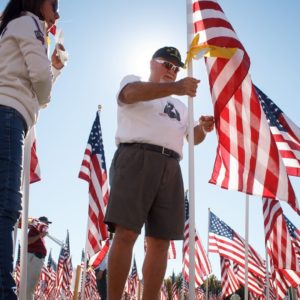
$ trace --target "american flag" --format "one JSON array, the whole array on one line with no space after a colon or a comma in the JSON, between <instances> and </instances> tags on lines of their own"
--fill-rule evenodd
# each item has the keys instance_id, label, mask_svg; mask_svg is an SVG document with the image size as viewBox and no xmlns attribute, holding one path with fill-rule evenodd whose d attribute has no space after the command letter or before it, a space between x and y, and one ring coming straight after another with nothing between
<instances>
[{"instance_id":1,"label":"american flag","mask_svg":"<svg viewBox=\"0 0 300 300\"><path fill-rule=\"evenodd\" d=\"M196 287L202 284L205 277L211 273L211 268L210 263L207 256L197 232L195 232L195 283ZM185 193L185 225L184 230L183 253L183 275L186 281L189 282L189 202L187 197L187 193Z\"/></svg>"},{"instance_id":2,"label":"american flag","mask_svg":"<svg viewBox=\"0 0 300 300\"><path fill-rule=\"evenodd\" d=\"M71 293L70 289L70 285L72 280L72 276L73 270L70 253L70 251L69 232L67 232L67 235L65 244L61 249L58 261L56 279L56 297L60 297L63 294L69 297Z\"/></svg>"},{"instance_id":3,"label":"american flag","mask_svg":"<svg viewBox=\"0 0 300 300\"><path fill-rule=\"evenodd\" d=\"M100 265L108 253L110 245L110 241L108 238L103 244L100 251L98 252L90 258L89 262L89 266L90 266L95 269Z\"/></svg>"},{"instance_id":4,"label":"american flag","mask_svg":"<svg viewBox=\"0 0 300 300\"><path fill-rule=\"evenodd\" d=\"M56 276L57 266L52 257L51 250L48 257L47 267L48 273L50 276L50 278L48 278L47 287L47 288L44 293L46 297L46 299L50 299L55 297L54 292L55 292L56 280Z\"/></svg>"},{"instance_id":5,"label":"american flag","mask_svg":"<svg viewBox=\"0 0 300 300\"><path fill-rule=\"evenodd\" d=\"M34 183L41 180L41 178L40 167L36 149L36 138L35 127L33 127L30 131L28 137L30 141L31 156L30 165L30 183Z\"/></svg>"},{"instance_id":6,"label":"american flag","mask_svg":"<svg viewBox=\"0 0 300 300\"><path fill-rule=\"evenodd\" d=\"M267 295L267 289L269 286L269 296L270 300L277 300L277 298L276 294L277 294L273 284L273 281L271 277L271 273L269 273L269 277L268 281L269 283L267 287L267 279L264 284L265 292L266 297Z\"/></svg>"},{"instance_id":7,"label":"american flag","mask_svg":"<svg viewBox=\"0 0 300 300\"><path fill-rule=\"evenodd\" d=\"M168 293L167 288L164 282L163 283L160 290L160 298L158 299L163 300L168 300Z\"/></svg>"},{"instance_id":8,"label":"american flag","mask_svg":"<svg viewBox=\"0 0 300 300\"><path fill-rule=\"evenodd\" d=\"M218 138L218 148L213 173L210 182L226 189L231 189L250 194L287 201L297 212L298 207L296 197L282 161L274 139L270 131L268 123L261 107L249 74L250 60L248 55L220 6L216 0L193 0L193 17L194 31L200 35L199 44L227 48L236 48L234 55L229 59L217 57L206 57L206 66L208 72Z\"/></svg>"},{"instance_id":9,"label":"american flag","mask_svg":"<svg viewBox=\"0 0 300 300\"><path fill-rule=\"evenodd\" d=\"M38 299L47 299L47 298L46 294L48 289L48 285L51 281L51 274L48 269L46 265L43 265L41 272L40 279L39 283L36 289L35 296Z\"/></svg>"},{"instance_id":10,"label":"american flag","mask_svg":"<svg viewBox=\"0 0 300 300\"><path fill-rule=\"evenodd\" d=\"M279 300L286 299L285 296L287 295L289 287L293 287L296 288L300 283L300 278L297 272L290 270L277 270L273 268L272 258L270 257L271 268L272 274L272 282L274 286L274 290L276 291L277 298L275 299ZM269 244L268 246L268 251L269 249Z\"/></svg>"},{"instance_id":11,"label":"american flag","mask_svg":"<svg viewBox=\"0 0 300 300\"><path fill-rule=\"evenodd\" d=\"M189 291L189 283L185 280L184 276L181 276L181 294L188 295ZM195 292L200 289L201 289L199 285L198 287L195 288Z\"/></svg>"},{"instance_id":12,"label":"american flag","mask_svg":"<svg viewBox=\"0 0 300 300\"><path fill-rule=\"evenodd\" d=\"M219 253L219 255L229 259L235 262L245 268L245 241L232 229L224 222L219 219L216 215L210 212L209 237L209 251L215 253ZM264 262L259 256L253 248L249 245L248 261L248 265L249 271L258 276L265 279L265 267Z\"/></svg>"},{"instance_id":13,"label":"american flag","mask_svg":"<svg viewBox=\"0 0 300 300\"><path fill-rule=\"evenodd\" d=\"M171 281L172 284L171 289L171 296L173 300L179 300L179 292L178 285L175 275L174 271L173 270Z\"/></svg>"},{"instance_id":14,"label":"american flag","mask_svg":"<svg viewBox=\"0 0 300 300\"><path fill-rule=\"evenodd\" d=\"M131 272L128 278L128 292L131 298L131 299L135 299L136 297L137 290L138 286L138 280L139 282L138 276L136 264L135 258L134 258Z\"/></svg>"},{"instance_id":15,"label":"american flag","mask_svg":"<svg viewBox=\"0 0 300 300\"><path fill-rule=\"evenodd\" d=\"M291 237L288 230L279 201L268 199L263 198L263 214L264 218L265 238L265 243L270 245L269 254L272 258L275 269L287 269L299 272L300 269L295 250L292 243Z\"/></svg>"},{"instance_id":16,"label":"american flag","mask_svg":"<svg viewBox=\"0 0 300 300\"><path fill-rule=\"evenodd\" d=\"M294 224L284 215L283 215L289 232L291 239L293 245L295 250L298 261L299 264L300 262L300 230L296 228Z\"/></svg>"},{"instance_id":17,"label":"american flag","mask_svg":"<svg viewBox=\"0 0 300 300\"><path fill-rule=\"evenodd\" d=\"M220 256L221 272L222 295L225 298L232 294L240 288L239 282L233 271L230 261L230 260Z\"/></svg>"},{"instance_id":18,"label":"american flag","mask_svg":"<svg viewBox=\"0 0 300 300\"><path fill-rule=\"evenodd\" d=\"M45 223L35 218L29 218L28 221L29 228L32 227L33 227L38 231L42 233L43 232L48 232L48 228L49 228L48 224Z\"/></svg>"},{"instance_id":19,"label":"american flag","mask_svg":"<svg viewBox=\"0 0 300 300\"><path fill-rule=\"evenodd\" d=\"M284 114L282 110L265 94L257 87L255 85L255 89L262 107L270 126L271 132L272 133L287 171L288 175L295 176L300 176L300 128Z\"/></svg>"},{"instance_id":20,"label":"american flag","mask_svg":"<svg viewBox=\"0 0 300 300\"><path fill-rule=\"evenodd\" d=\"M92 268L88 268L86 272L86 279L85 283L84 288L85 299L91 299L96 300L100 299L99 295L97 291L97 286L95 272Z\"/></svg>"},{"instance_id":21,"label":"american flag","mask_svg":"<svg viewBox=\"0 0 300 300\"><path fill-rule=\"evenodd\" d=\"M274 286L277 291L279 299L283 299L290 285L294 287L300 284L300 268L295 249L292 243L291 237L287 227L279 201L272 200L263 198L263 210L265 234L265 241L268 254L270 258L270 262L272 273L272 278Z\"/></svg>"},{"instance_id":22,"label":"american flag","mask_svg":"<svg viewBox=\"0 0 300 300\"><path fill-rule=\"evenodd\" d=\"M196 300L205 300L206 297L205 292L200 286L196 288L195 287L195 292Z\"/></svg>"},{"instance_id":23,"label":"american flag","mask_svg":"<svg viewBox=\"0 0 300 300\"><path fill-rule=\"evenodd\" d=\"M104 217L109 195L107 175L105 158L99 114L97 112L88 141L81 167L79 175L79 178L86 180L89 184L89 196L88 229L88 240L86 249L90 256L101 250L101 246L100 241L108 238L108 233L106 225L104 223Z\"/></svg>"},{"instance_id":24,"label":"american flag","mask_svg":"<svg viewBox=\"0 0 300 300\"><path fill-rule=\"evenodd\" d=\"M263 296L264 292L264 285L265 279L263 280L260 278L254 275L250 272L248 272L248 290L254 294L255 294L256 299ZM242 286L245 286L245 268L235 263L233 263L233 270L235 275L239 282Z\"/></svg>"},{"instance_id":25,"label":"american flag","mask_svg":"<svg viewBox=\"0 0 300 300\"><path fill-rule=\"evenodd\" d=\"M168 251L168 259L176 259L176 253L175 242L172 240L171 239Z\"/></svg>"},{"instance_id":26,"label":"american flag","mask_svg":"<svg viewBox=\"0 0 300 300\"><path fill-rule=\"evenodd\" d=\"M17 288L17 292L19 290L20 280L20 273L21 275L20 270L20 243L18 245L18 252L16 262L14 275Z\"/></svg>"}]
</instances>

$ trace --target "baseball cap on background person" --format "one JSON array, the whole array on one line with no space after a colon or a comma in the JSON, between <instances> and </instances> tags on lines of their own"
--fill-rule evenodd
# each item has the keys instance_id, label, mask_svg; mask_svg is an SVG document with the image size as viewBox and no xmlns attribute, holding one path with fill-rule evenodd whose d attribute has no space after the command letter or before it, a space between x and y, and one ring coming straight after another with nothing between
<instances>
[{"instance_id":1,"label":"baseball cap on background person","mask_svg":"<svg viewBox=\"0 0 300 300\"><path fill-rule=\"evenodd\" d=\"M39 217L39 221L40 221L46 224L51 224L52 222L48 220L48 218L44 216L40 216L42 217Z\"/></svg>"},{"instance_id":2,"label":"baseball cap on background person","mask_svg":"<svg viewBox=\"0 0 300 300\"><path fill-rule=\"evenodd\" d=\"M181 56L179 51L174 47L167 46L159 49L153 54L152 59L160 57L165 59L176 64L178 66L183 67L184 65L184 64L181 60Z\"/></svg>"}]
</instances>

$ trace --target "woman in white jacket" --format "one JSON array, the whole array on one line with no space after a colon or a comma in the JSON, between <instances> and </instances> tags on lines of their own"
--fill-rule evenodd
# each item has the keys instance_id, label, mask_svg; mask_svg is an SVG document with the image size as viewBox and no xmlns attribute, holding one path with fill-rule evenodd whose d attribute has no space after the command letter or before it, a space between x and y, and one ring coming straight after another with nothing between
<instances>
[{"instance_id":1,"label":"woman in white jacket","mask_svg":"<svg viewBox=\"0 0 300 300\"><path fill-rule=\"evenodd\" d=\"M14 225L17 221L21 210L21 180L23 167L22 162L25 136L29 129L36 123L39 110L49 104L53 78L63 66L55 51L50 62L47 55L47 33L59 17L57 0L10 0L0 18L0 300L13 300L17 299L15 292L16 285L12 276L13 266L12 234Z\"/></svg>"}]
</instances>

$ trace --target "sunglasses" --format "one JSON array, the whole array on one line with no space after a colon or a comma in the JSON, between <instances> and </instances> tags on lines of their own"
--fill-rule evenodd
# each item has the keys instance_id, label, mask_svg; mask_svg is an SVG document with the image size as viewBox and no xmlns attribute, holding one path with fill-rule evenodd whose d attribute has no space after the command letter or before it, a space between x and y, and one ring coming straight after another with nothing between
<instances>
[{"instance_id":1,"label":"sunglasses","mask_svg":"<svg viewBox=\"0 0 300 300\"><path fill-rule=\"evenodd\" d=\"M159 63L160 64L161 64L168 70L173 70L175 74L176 73L177 74L180 70L180 68L169 62L164 60L155 59L155 61Z\"/></svg>"},{"instance_id":2,"label":"sunglasses","mask_svg":"<svg viewBox=\"0 0 300 300\"><path fill-rule=\"evenodd\" d=\"M58 13L58 1L55 1L50 4L52 4L52 8L53 12Z\"/></svg>"}]
</instances>

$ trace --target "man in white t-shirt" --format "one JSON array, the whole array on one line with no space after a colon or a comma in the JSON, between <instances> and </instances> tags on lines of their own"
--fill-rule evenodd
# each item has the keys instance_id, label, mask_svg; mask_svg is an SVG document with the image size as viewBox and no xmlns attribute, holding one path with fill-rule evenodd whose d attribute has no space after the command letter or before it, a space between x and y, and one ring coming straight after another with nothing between
<instances>
[{"instance_id":1,"label":"man in white t-shirt","mask_svg":"<svg viewBox=\"0 0 300 300\"><path fill-rule=\"evenodd\" d=\"M147 241L147 250L143 266L143 279L144 283L143 300L156 300L166 271L169 240L182 240L184 227L184 187L179 162L182 157L183 142L188 133L188 114L186 106L172 95L187 95L195 98L199 80L189 77L176 81L177 73L183 65L179 51L173 47L162 47L155 52L150 62L151 74L148 82L142 82L139 77L131 75L125 77L121 83L120 90L117 97L118 105L118 126L116 134L116 143L118 147L110 168L111 191L105 219L110 231L115 233L108 260L108 300L120 300L130 267L133 246L144 224ZM194 143L199 144L204 140L206 133L212 131L214 127L214 118L210 116L202 116L199 120L199 124L194 127Z\"/></svg>"}]
</instances>

